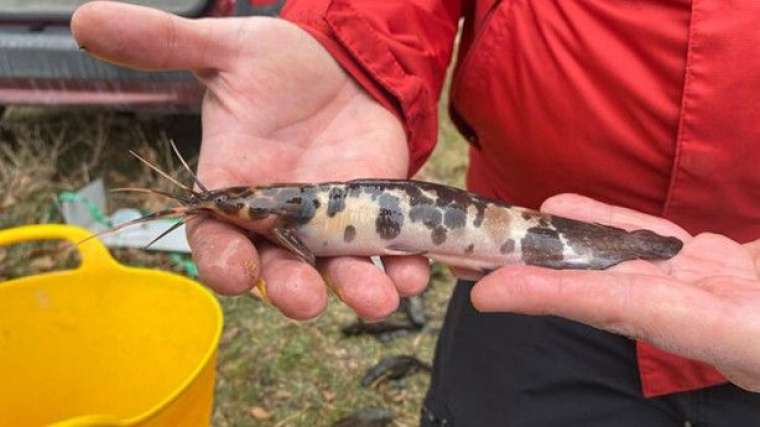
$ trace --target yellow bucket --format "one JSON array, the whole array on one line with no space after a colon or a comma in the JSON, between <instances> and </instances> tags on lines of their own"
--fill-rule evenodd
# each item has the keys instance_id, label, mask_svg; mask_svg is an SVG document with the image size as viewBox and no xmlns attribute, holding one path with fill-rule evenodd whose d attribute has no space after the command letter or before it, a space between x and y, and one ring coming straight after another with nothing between
<instances>
[{"instance_id":1,"label":"yellow bucket","mask_svg":"<svg viewBox=\"0 0 760 427\"><path fill-rule=\"evenodd\" d=\"M145 269L127 267L116 262L100 242L94 239L80 246L81 264L77 269L37 275L0 283L0 426L31 426L52 425L56 427L91 426L209 426L212 408L216 350L222 327L222 313L216 298L198 283L178 275ZM36 240L61 239L77 242L91 235L87 230L61 225L44 225L23 227L0 231L0 245Z\"/></svg>"}]
</instances>

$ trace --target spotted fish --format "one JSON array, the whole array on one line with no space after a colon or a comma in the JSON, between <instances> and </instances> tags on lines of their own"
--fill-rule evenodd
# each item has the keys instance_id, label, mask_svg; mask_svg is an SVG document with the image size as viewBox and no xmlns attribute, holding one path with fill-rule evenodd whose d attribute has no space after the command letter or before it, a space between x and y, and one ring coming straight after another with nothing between
<instances>
[{"instance_id":1,"label":"spotted fish","mask_svg":"<svg viewBox=\"0 0 760 427\"><path fill-rule=\"evenodd\" d=\"M181 206L154 213L120 225L101 234L163 217L211 216L259 235L288 250L312 265L317 257L422 255L449 266L482 274L508 264L523 264L558 269L605 269L627 260L666 260L678 253L683 244L678 238L659 235L649 230L628 231L605 225L584 222L514 206L459 189L435 183L405 180L369 179L311 184L297 183L209 190L195 175L172 142L172 148L201 191L188 187L134 152L129 153L184 191L179 194L141 188L126 188L117 190L155 193L180 202ZM183 223L179 222L156 238L155 242Z\"/></svg>"},{"instance_id":2,"label":"spotted fish","mask_svg":"<svg viewBox=\"0 0 760 427\"><path fill-rule=\"evenodd\" d=\"M605 269L629 259L665 260L679 252L683 244L678 238L662 236L648 230L629 231L605 225L588 223L514 206L451 187L422 181L361 179L352 181L311 184L281 184L263 187L235 187L192 194L184 210L185 214L209 213L218 219L238 226L268 239L313 264L316 258L342 255L367 256L422 255L450 266L486 273L506 264L524 264L559 269Z\"/></svg>"}]
</instances>

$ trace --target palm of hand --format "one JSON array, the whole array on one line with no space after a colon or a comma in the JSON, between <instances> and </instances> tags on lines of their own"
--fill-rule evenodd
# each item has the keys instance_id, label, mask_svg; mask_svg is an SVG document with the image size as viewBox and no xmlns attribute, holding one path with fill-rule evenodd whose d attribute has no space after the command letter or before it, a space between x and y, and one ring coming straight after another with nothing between
<instances>
[{"instance_id":1,"label":"palm of hand","mask_svg":"<svg viewBox=\"0 0 760 427\"><path fill-rule=\"evenodd\" d=\"M78 9L72 20L72 30L80 45L85 45L90 53L112 62L148 69L191 69L208 88L203 105L203 139L197 175L210 189L236 185L258 185L281 181L309 182L367 177L404 177L408 169L408 151L401 123L353 82L323 48L303 30L284 21L266 18L251 18L189 21L145 8L114 2L91 2ZM188 235L202 279L211 287L222 293L239 293L264 282L270 301L288 316L300 319L315 317L326 305L325 277L337 294L364 318L380 319L396 309L400 295L420 292L428 280L428 262L418 256L387 260L385 275L366 259L340 257L321 262L319 271L265 242L253 242L236 228L208 219L188 224Z\"/></svg>"},{"instance_id":2,"label":"palm of hand","mask_svg":"<svg viewBox=\"0 0 760 427\"><path fill-rule=\"evenodd\" d=\"M643 228L682 239L685 243L680 253L668 261L657 263L634 261L624 263L605 271L559 271L525 267L509 267L498 270L481 281L472 292L473 303L478 309L486 311L506 311L530 314L552 314L579 321L606 330L649 342L666 351L706 362L714 366L736 385L752 390L760 390L760 326L760 241L742 245L723 236L705 233L693 237L681 228L666 220L627 209L608 205L575 195L563 195L547 200L542 209L548 213L567 216L591 222L598 222L629 229Z\"/></svg>"},{"instance_id":3,"label":"palm of hand","mask_svg":"<svg viewBox=\"0 0 760 427\"><path fill-rule=\"evenodd\" d=\"M385 109L369 97L340 68L315 40L305 35L302 30L283 21L263 18L237 20L237 28L220 22L230 34L223 37L217 36L220 43L234 40L218 50L226 53L217 61L221 69L197 74L209 90L203 106L204 137L199 174L207 180L211 187L238 184L265 183L275 181L294 181L341 180L361 176L404 177L407 171L407 149L401 124Z\"/></svg>"},{"instance_id":4,"label":"palm of hand","mask_svg":"<svg viewBox=\"0 0 760 427\"><path fill-rule=\"evenodd\" d=\"M644 282L656 279L662 280L652 291L663 294L658 299L663 306L653 310L646 310L639 315L650 313L651 319L645 320L655 332L662 321L654 312L669 311L668 316L678 316L683 321L665 328L661 336L634 327L630 332L674 353L688 355L696 359L710 362L732 382L747 389L760 390L760 379L755 373L760 372L760 363L756 356L760 349L760 344L753 339L760 334L760 316L757 311L760 300L760 251L752 244L742 245L723 236L706 233L693 237L684 236L685 244L683 249L676 257L658 266L641 262L619 268L625 272L624 280L631 280L631 287L643 287L652 286ZM746 330L735 330L736 319L744 323ZM674 341L668 336L674 332L680 335L679 340ZM751 366L746 365L748 360L757 361Z\"/></svg>"}]
</instances>

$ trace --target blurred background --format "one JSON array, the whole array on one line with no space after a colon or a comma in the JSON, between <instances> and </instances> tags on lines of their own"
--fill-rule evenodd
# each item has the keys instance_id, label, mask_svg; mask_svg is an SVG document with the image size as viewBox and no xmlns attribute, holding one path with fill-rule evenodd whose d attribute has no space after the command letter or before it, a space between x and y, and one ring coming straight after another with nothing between
<instances>
[{"instance_id":1,"label":"blurred background","mask_svg":"<svg viewBox=\"0 0 760 427\"><path fill-rule=\"evenodd\" d=\"M105 189L119 187L146 187L171 190L163 180L126 154L131 149L187 181L168 145L172 139L193 166L200 142L199 104L203 91L189 72L143 73L98 62L77 48L68 29L69 17L82 0L0 0L0 229L26 224L65 223L64 205L75 200L84 186L100 181ZM447 271L435 265L430 288L420 298L406 300L389 321L366 326L334 296L326 313L312 322L292 322L252 294L219 298L225 313L225 326L219 350L213 426L287 426L418 425L420 407L429 379L428 368L453 282ZM0 247L0 281L75 266L78 261L76 250L66 243L53 241ZM430 161L416 178L463 187L467 147L446 116L448 83L441 99L439 143ZM192 18L261 15L275 16L285 0L135 0L130 3L147 5ZM114 247L110 251L121 263L171 271L192 277L196 274L188 253L180 251ZM82 202L83 210L94 221L101 221L120 209L129 208L144 212L167 208L165 199L148 195L112 193L100 204ZM352 414L374 407L367 417L380 420L375 424L358 424Z\"/></svg>"}]
</instances>

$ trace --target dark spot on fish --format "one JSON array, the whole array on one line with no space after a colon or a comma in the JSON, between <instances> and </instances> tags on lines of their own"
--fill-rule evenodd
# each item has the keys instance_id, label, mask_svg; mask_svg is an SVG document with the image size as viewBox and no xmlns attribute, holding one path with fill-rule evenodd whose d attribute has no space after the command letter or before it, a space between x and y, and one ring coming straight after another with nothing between
<instances>
[{"instance_id":1,"label":"dark spot on fish","mask_svg":"<svg viewBox=\"0 0 760 427\"><path fill-rule=\"evenodd\" d=\"M523 212L522 215L521 215L524 220L530 220L532 216L531 215L531 214L527 212Z\"/></svg>"},{"instance_id":2,"label":"dark spot on fish","mask_svg":"<svg viewBox=\"0 0 760 427\"><path fill-rule=\"evenodd\" d=\"M548 221L545 217L541 217L539 220L539 225L542 227L549 227L549 223Z\"/></svg>"},{"instance_id":3,"label":"dark spot on fish","mask_svg":"<svg viewBox=\"0 0 760 427\"><path fill-rule=\"evenodd\" d=\"M515 248L515 241L512 239L507 239L500 247L500 253L503 254L507 254L513 252Z\"/></svg>"},{"instance_id":4,"label":"dark spot on fish","mask_svg":"<svg viewBox=\"0 0 760 427\"><path fill-rule=\"evenodd\" d=\"M413 207L421 205L431 205L435 202L432 198L423 193L419 186L415 185L407 185L403 190L407 195L409 199L409 204Z\"/></svg>"},{"instance_id":5,"label":"dark spot on fish","mask_svg":"<svg viewBox=\"0 0 760 427\"><path fill-rule=\"evenodd\" d=\"M404 221L404 216L401 211L399 204L399 198L390 194L384 193L378 196L379 212L375 222L376 227L376 231L381 238L388 240L395 238L401 233L401 228Z\"/></svg>"},{"instance_id":6,"label":"dark spot on fish","mask_svg":"<svg viewBox=\"0 0 760 427\"><path fill-rule=\"evenodd\" d=\"M465 249L465 254L472 254L474 250L474 244L470 243Z\"/></svg>"},{"instance_id":7,"label":"dark spot on fish","mask_svg":"<svg viewBox=\"0 0 760 427\"><path fill-rule=\"evenodd\" d=\"M271 214L274 207L275 203L273 199L269 197L256 197L251 199L249 203L249 216L254 219L262 219Z\"/></svg>"},{"instance_id":8,"label":"dark spot on fish","mask_svg":"<svg viewBox=\"0 0 760 427\"><path fill-rule=\"evenodd\" d=\"M527 230L525 237L521 240L522 258L526 264L539 266L556 268L563 265L563 250L564 246L559 237L559 233L555 229L537 227L533 227Z\"/></svg>"},{"instance_id":9,"label":"dark spot on fish","mask_svg":"<svg viewBox=\"0 0 760 427\"><path fill-rule=\"evenodd\" d=\"M313 185L301 185L297 187L284 187L275 192L273 197L275 204L274 209L281 215L290 222L296 224L306 224L314 217L321 204L317 197L318 194L317 187Z\"/></svg>"},{"instance_id":10,"label":"dark spot on fish","mask_svg":"<svg viewBox=\"0 0 760 427\"><path fill-rule=\"evenodd\" d=\"M465 226L466 222L466 213L464 209L461 205L455 204L446 208L444 218L444 223L449 229L460 228Z\"/></svg>"},{"instance_id":11,"label":"dark spot on fish","mask_svg":"<svg viewBox=\"0 0 760 427\"><path fill-rule=\"evenodd\" d=\"M362 192L362 185L358 182L353 181L355 182L350 182L347 186L347 196L350 197L355 198L360 196Z\"/></svg>"},{"instance_id":12,"label":"dark spot on fish","mask_svg":"<svg viewBox=\"0 0 760 427\"><path fill-rule=\"evenodd\" d=\"M328 242L327 241L323 241L322 244L323 247L327 247L328 246Z\"/></svg>"},{"instance_id":13,"label":"dark spot on fish","mask_svg":"<svg viewBox=\"0 0 760 427\"><path fill-rule=\"evenodd\" d=\"M431 237L432 241L435 245L439 245L445 242L447 238L447 231L445 227L438 225L432 232Z\"/></svg>"},{"instance_id":14,"label":"dark spot on fish","mask_svg":"<svg viewBox=\"0 0 760 427\"><path fill-rule=\"evenodd\" d=\"M344 234L343 238L344 242L349 243L354 240L354 239L356 235L356 228L352 225L347 225L344 230Z\"/></svg>"},{"instance_id":15,"label":"dark spot on fish","mask_svg":"<svg viewBox=\"0 0 760 427\"><path fill-rule=\"evenodd\" d=\"M433 192L437 195L436 204L442 207L448 206L452 204L468 205L474 200L472 195L459 189L439 185L431 188Z\"/></svg>"},{"instance_id":16,"label":"dark spot on fish","mask_svg":"<svg viewBox=\"0 0 760 427\"><path fill-rule=\"evenodd\" d=\"M398 197L392 194L384 193L379 197L378 202L379 206L383 208L389 208L398 209L400 201Z\"/></svg>"},{"instance_id":17,"label":"dark spot on fish","mask_svg":"<svg viewBox=\"0 0 760 427\"><path fill-rule=\"evenodd\" d=\"M395 238L401 233L401 224L403 220L403 216L399 213L401 212L385 209L381 209L376 220L376 231L381 238L388 240Z\"/></svg>"},{"instance_id":18,"label":"dark spot on fish","mask_svg":"<svg viewBox=\"0 0 760 427\"><path fill-rule=\"evenodd\" d=\"M485 209L486 205L476 205L476 217L473 222L474 227L479 227L482 225L484 218Z\"/></svg>"},{"instance_id":19,"label":"dark spot on fish","mask_svg":"<svg viewBox=\"0 0 760 427\"><path fill-rule=\"evenodd\" d=\"M284 187L275 192L274 198L277 202L284 203L289 203L300 204L303 193L302 189L295 187Z\"/></svg>"},{"instance_id":20,"label":"dark spot on fish","mask_svg":"<svg viewBox=\"0 0 760 427\"><path fill-rule=\"evenodd\" d=\"M331 188L328 194L328 204L327 213L328 217L332 217L345 209L345 205L346 191L341 187L336 186Z\"/></svg>"},{"instance_id":21,"label":"dark spot on fish","mask_svg":"<svg viewBox=\"0 0 760 427\"><path fill-rule=\"evenodd\" d=\"M389 191L404 192L408 198L410 207L425 205L433 205L444 208L454 205L459 206L466 215L469 207L473 206L476 212L476 216L472 224L476 227L480 227L484 219L484 212L487 205L492 203L502 207L509 207L509 205L497 200L483 197L463 190L429 182L392 180L355 180L348 183L348 197L355 197L363 193L369 194L374 201L383 193ZM428 196L435 193L435 197Z\"/></svg>"},{"instance_id":22,"label":"dark spot on fish","mask_svg":"<svg viewBox=\"0 0 760 427\"><path fill-rule=\"evenodd\" d=\"M365 194L368 194L373 201L377 201L382 195L386 193L386 188L378 184L372 185L365 185L361 188Z\"/></svg>"},{"instance_id":23,"label":"dark spot on fish","mask_svg":"<svg viewBox=\"0 0 760 427\"><path fill-rule=\"evenodd\" d=\"M409 212L409 218L413 223L422 222L425 226L431 230L440 225L443 219L443 216L437 207L430 205L418 205L411 208Z\"/></svg>"},{"instance_id":24,"label":"dark spot on fish","mask_svg":"<svg viewBox=\"0 0 760 427\"><path fill-rule=\"evenodd\" d=\"M214 199L214 203L215 207L228 215L234 215L240 212L244 208L244 204L239 199L229 196L225 194L218 194Z\"/></svg>"}]
</instances>

